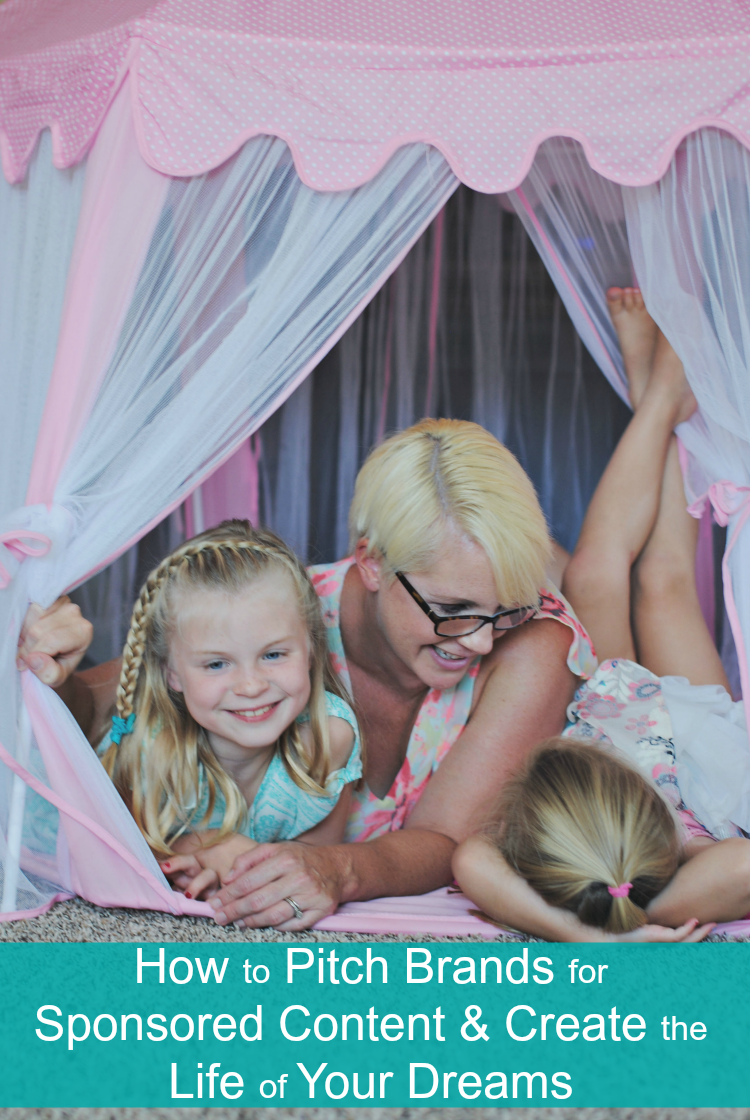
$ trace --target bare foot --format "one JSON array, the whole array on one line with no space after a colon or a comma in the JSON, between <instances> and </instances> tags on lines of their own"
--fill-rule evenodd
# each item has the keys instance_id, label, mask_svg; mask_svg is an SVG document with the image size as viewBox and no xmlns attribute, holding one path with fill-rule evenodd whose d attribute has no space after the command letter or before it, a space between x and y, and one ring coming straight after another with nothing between
<instances>
[{"instance_id":1,"label":"bare foot","mask_svg":"<svg viewBox=\"0 0 750 1120\"><path fill-rule=\"evenodd\" d=\"M630 399L634 410L639 405L650 376L658 329L645 307L640 289L612 287L607 292L608 308L619 339L629 385Z\"/></svg>"},{"instance_id":2,"label":"bare foot","mask_svg":"<svg viewBox=\"0 0 750 1120\"><path fill-rule=\"evenodd\" d=\"M674 426L687 420L697 410L697 402L687 381L682 363L671 345L662 332L658 331L653 361L652 374L648 387L650 392L665 392L672 401L674 409Z\"/></svg>"}]
</instances>

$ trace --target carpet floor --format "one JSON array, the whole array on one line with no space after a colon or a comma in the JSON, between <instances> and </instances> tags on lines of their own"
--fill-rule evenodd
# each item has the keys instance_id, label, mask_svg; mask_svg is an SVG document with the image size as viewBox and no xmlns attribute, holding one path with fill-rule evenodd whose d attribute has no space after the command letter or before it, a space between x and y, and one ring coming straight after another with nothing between
<instances>
[{"instance_id":1,"label":"carpet floor","mask_svg":"<svg viewBox=\"0 0 750 1120\"><path fill-rule=\"evenodd\" d=\"M750 1109L712 1108L680 1109L653 1109L613 1108L609 1109L539 1108L506 1109L485 1107L471 1108L365 1108L354 1109L345 1108L235 1109L166 1109L107 1108L84 1109L0 1109L0 1120L576 1120L580 1117L584 1120L750 1120Z\"/></svg>"},{"instance_id":2,"label":"carpet floor","mask_svg":"<svg viewBox=\"0 0 750 1120\"><path fill-rule=\"evenodd\" d=\"M427 935L387 934L376 935L320 931L315 930L298 933L278 932L272 929L251 930L217 926L210 918L194 917L178 917L159 912L131 909L103 909L79 898L57 904L47 913L37 918L0 923L0 942L260 942L321 941L344 942L424 942L461 941L487 944L487 939L479 936L461 937L440 937ZM506 936L499 931L496 940L518 943L519 938ZM725 941L731 939L722 934L708 940ZM749 941L748 937L734 937L730 940Z\"/></svg>"},{"instance_id":3,"label":"carpet floor","mask_svg":"<svg viewBox=\"0 0 750 1120\"><path fill-rule=\"evenodd\" d=\"M170 915L160 912L131 909L103 909L79 898L57 904L47 913L37 918L0 923L0 942L248 942L331 941L335 942L416 941L472 941L485 944L487 939L477 936L466 938L395 934L377 935L319 931L314 930L297 933L278 932L272 929L250 930L219 926L209 918ZM497 939L517 942L519 938L500 935Z\"/></svg>"}]
</instances>

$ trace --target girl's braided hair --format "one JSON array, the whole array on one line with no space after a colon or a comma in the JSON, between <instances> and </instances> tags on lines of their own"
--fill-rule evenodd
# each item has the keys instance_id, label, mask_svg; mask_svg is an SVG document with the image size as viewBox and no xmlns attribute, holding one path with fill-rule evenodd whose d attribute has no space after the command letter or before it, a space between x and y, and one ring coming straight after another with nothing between
<instances>
[{"instance_id":1,"label":"girl's braided hair","mask_svg":"<svg viewBox=\"0 0 750 1120\"><path fill-rule=\"evenodd\" d=\"M176 622L175 600L182 591L205 590L237 593L270 571L283 571L290 577L310 641L310 746L304 742L296 722L284 731L277 745L291 780L311 795L322 794L330 771L330 738L325 696L327 690L350 702L330 664L325 631L319 600L304 566L280 538L268 530L252 528L248 521L231 520L195 537L179 547L149 575L136 601L125 645L116 703L121 720L135 715L132 731L108 749L102 761L152 849L159 854L172 854L171 842L182 832L207 827L220 791L227 807L216 844L240 827L248 809L239 788L214 755L206 731L191 718L181 693L168 688L169 641ZM198 819L197 812L204 800L207 807Z\"/></svg>"}]
</instances>

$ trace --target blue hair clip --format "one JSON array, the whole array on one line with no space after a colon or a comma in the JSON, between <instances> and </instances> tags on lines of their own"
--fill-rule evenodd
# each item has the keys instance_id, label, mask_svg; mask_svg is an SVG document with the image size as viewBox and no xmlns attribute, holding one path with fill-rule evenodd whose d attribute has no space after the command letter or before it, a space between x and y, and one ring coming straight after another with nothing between
<instances>
[{"instance_id":1,"label":"blue hair clip","mask_svg":"<svg viewBox=\"0 0 750 1120\"><path fill-rule=\"evenodd\" d=\"M112 717L112 728L110 734L110 738L112 743L119 745L123 736L131 733L134 727L135 721L135 714L134 712L129 715L127 719L123 719L117 715Z\"/></svg>"}]
</instances>

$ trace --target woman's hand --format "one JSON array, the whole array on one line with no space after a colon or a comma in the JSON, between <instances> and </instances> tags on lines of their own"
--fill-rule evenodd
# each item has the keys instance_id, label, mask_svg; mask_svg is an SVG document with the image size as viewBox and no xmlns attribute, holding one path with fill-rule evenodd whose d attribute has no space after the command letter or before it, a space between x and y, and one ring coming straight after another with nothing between
<instances>
[{"instance_id":1,"label":"woman's hand","mask_svg":"<svg viewBox=\"0 0 750 1120\"><path fill-rule=\"evenodd\" d=\"M221 926L235 921L249 928L275 928L286 931L307 929L335 910L343 895L344 866L343 847L323 847L294 842L263 844L237 858L221 890L209 900L215 911L215 919ZM293 898L303 912L301 920L294 916L287 898Z\"/></svg>"},{"instance_id":2,"label":"woman's hand","mask_svg":"<svg viewBox=\"0 0 750 1120\"><path fill-rule=\"evenodd\" d=\"M45 610L33 602L28 608L19 639L17 657L17 666L20 671L28 669L45 684L54 688L62 686L78 666L93 638L93 626L81 615L80 608L63 595Z\"/></svg>"},{"instance_id":3,"label":"woman's hand","mask_svg":"<svg viewBox=\"0 0 750 1120\"><path fill-rule=\"evenodd\" d=\"M712 931L715 927L716 923L699 924L699 919L694 918L677 928L648 924L626 934L608 935L607 940L619 943L691 943L703 941Z\"/></svg>"}]
</instances>

